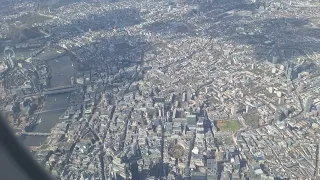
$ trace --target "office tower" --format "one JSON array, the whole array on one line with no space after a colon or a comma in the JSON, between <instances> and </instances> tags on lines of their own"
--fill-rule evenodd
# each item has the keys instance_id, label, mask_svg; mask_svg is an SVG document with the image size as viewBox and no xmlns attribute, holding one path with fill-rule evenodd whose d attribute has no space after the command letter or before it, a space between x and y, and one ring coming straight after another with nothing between
<instances>
[{"instance_id":1,"label":"office tower","mask_svg":"<svg viewBox=\"0 0 320 180\"><path fill-rule=\"evenodd\" d=\"M187 119L187 124L189 129L191 130L195 130L197 126L196 115L189 115L185 118Z\"/></svg>"},{"instance_id":2,"label":"office tower","mask_svg":"<svg viewBox=\"0 0 320 180\"><path fill-rule=\"evenodd\" d=\"M237 112L237 105L233 105L231 108L231 116L235 116Z\"/></svg>"},{"instance_id":3,"label":"office tower","mask_svg":"<svg viewBox=\"0 0 320 180\"><path fill-rule=\"evenodd\" d=\"M273 65L274 64L278 63L278 57L277 56L273 56L272 61Z\"/></svg>"},{"instance_id":4,"label":"office tower","mask_svg":"<svg viewBox=\"0 0 320 180\"><path fill-rule=\"evenodd\" d=\"M286 62L285 65L285 69L286 75L290 66L290 62Z\"/></svg>"},{"instance_id":5,"label":"office tower","mask_svg":"<svg viewBox=\"0 0 320 180\"><path fill-rule=\"evenodd\" d=\"M200 106L199 98L197 96L195 100L196 104L195 107L196 105L196 109L197 108L201 107Z\"/></svg>"},{"instance_id":6,"label":"office tower","mask_svg":"<svg viewBox=\"0 0 320 180\"><path fill-rule=\"evenodd\" d=\"M289 95L292 91L292 86L290 85L288 85L287 91L288 89L288 93Z\"/></svg>"},{"instance_id":7,"label":"office tower","mask_svg":"<svg viewBox=\"0 0 320 180\"><path fill-rule=\"evenodd\" d=\"M181 81L179 81L178 90L179 94L183 94L182 93L183 90Z\"/></svg>"},{"instance_id":8,"label":"office tower","mask_svg":"<svg viewBox=\"0 0 320 180\"><path fill-rule=\"evenodd\" d=\"M320 115L320 107L319 103L316 107L317 110Z\"/></svg>"},{"instance_id":9,"label":"office tower","mask_svg":"<svg viewBox=\"0 0 320 180\"><path fill-rule=\"evenodd\" d=\"M284 116L287 117L289 116L289 109L287 107L283 107L281 108Z\"/></svg>"},{"instance_id":10,"label":"office tower","mask_svg":"<svg viewBox=\"0 0 320 180\"><path fill-rule=\"evenodd\" d=\"M196 136L195 144L198 145L204 145L204 119L202 118L200 118L197 123L196 132L197 135Z\"/></svg>"},{"instance_id":11,"label":"office tower","mask_svg":"<svg viewBox=\"0 0 320 180\"><path fill-rule=\"evenodd\" d=\"M188 103L191 99L191 92L190 88L188 88L186 94L186 100Z\"/></svg>"},{"instance_id":12,"label":"office tower","mask_svg":"<svg viewBox=\"0 0 320 180\"><path fill-rule=\"evenodd\" d=\"M284 97L279 97L278 102L279 106L280 105L284 103Z\"/></svg>"},{"instance_id":13,"label":"office tower","mask_svg":"<svg viewBox=\"0 0 320 180\"><path fill-rule=\"evenodd\" d=\"M252 70L255 69L255 64L253 64L255 63L251 64L251 68Z\"/></svg>"},{"instance_id":14,"label":"office tower","mask_svg":"<svg viewBox=\"0 0 320 180\"><path fill-rule=\"evenodd\" d=\"M211 180L216 180L218 177L218 167L217 162L213 159L207 159L207 178Z\"/></svg>"},{"instance_id":15,"label":"office tower","mask_svg":"<svg viewBox=\"0 0 320 180\"><path fill-rule=\"evenodd\" d=\"M181 100L182 102L187 101L186 98L186 93L184 92L183 91Z\"/></svg>"},{"instance_id":16,"label":"office tower","mask_svg":"<svg viewBox=\"0 0 320 180\"><path fill-rule=\"evenodd\" d=\"M283 119L283 112L279 109L277 109L274 116L274 120L277 122L284 120Z\"/></svg>"},{"instance_id":17,"label":"office tower","mask_svg":"<svg viewBox=\"0 0 320 180\"><path fill-rule=\"evenodd\" d=\"M306 98L305 103L305 110L304 108L305 112L305 113L309 113L311 111L311 107L313 102L313 100L311 96L310 96Z\"/></svg>"},{"instance_id":18,"label":"office tower","mask_svg":"<svg viewBox=\"0 0 320 180\"><path fill-rule=\"evenodd\" d=\"M249 105L246 105L246 111L244 112L249 113L250 107Z\"/></svg>"},{"instance_id":19,"label":"office tower","mask_svg":"<svg viewBox=\"0 0 320 180\"><path fill-rule=\"evenodd\" d=\"M289 67L287 73L287 77L290 81L292 78L292 74L293 70L290 66L290 69Z\"/></svg>"}]
</instances>

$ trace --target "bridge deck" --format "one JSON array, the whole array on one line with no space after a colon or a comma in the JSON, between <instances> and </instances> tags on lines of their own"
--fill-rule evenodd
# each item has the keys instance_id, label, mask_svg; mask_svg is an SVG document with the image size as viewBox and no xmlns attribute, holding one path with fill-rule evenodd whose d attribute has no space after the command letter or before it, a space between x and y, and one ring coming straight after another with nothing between
<instances>
[{"instance_id":1,"label":"bridge deck","mask_svg":"<svg viewBox=\"0 0 320 180\"><path fill-rule=\"evenodd\" d=\"M74 91L78 88L72 87L71 88L67 88L54 90L46 91L43 92L44 95L57 94L59 93L70 92Z\"/></svg>"},{"instance_id":2,"label":"bridge deck","mask_svg":"<svg viewBox=\"0 0 320 180\"><path fill-rule=\"evenodd\" d=\"M44 136L57 135L61 135L66 134L61 132L55 133L47 133L33 132L21 132L16 134L20 135L35 136Z\"/></svg>"},{"instance_id":3,"label":"bridge deck","mask_svg":"<svg viewBox=\"0 0 320 180\"><path fill-rule=\"evenodd\" d=\"M69 85L68 86L64 86L56 87L52 88L44 89L44 91L52 91L65 89L72 88L75 86Z\"/></svg>"}]
</instances>

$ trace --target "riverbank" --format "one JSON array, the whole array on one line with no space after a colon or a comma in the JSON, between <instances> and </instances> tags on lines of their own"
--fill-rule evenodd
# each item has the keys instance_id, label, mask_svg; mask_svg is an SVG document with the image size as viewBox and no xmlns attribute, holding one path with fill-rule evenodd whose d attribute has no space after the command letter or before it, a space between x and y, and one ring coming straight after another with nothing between
<instances>
[{"instance_id":1,"label":"riverbank","mask_svg":"<svg viewBox=\"0 0 320 180\"><path fill-rule=\"evenodd\" d=\"M71 85L71 76L74 76L75 70L72 64L70 57L66 54L62 57L58 50L52 48L48 48L41 53L38 58L42 60L48 60L48 65L51 70L51 75L50 88L52 88ZM70 93L65 93L61 94L58 94L46 96L45 102L40 112L39 111L38 119L41 119L41 123L37 124L33 131L33 132L50 133L51 129L58 123L62 121L59 118L67 109L69 106ZM27 136L22 142L27 146L38 146L45 141L46 137L41 137Z\"/></svg>"}]
</instances>

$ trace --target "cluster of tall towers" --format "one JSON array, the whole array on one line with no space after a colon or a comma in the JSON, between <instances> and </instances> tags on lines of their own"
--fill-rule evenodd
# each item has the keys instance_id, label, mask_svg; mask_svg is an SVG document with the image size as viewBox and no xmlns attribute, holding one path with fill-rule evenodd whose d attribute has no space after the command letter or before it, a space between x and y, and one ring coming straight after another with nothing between
<instances>
[{"instance_id":1,"label":"cluster of tall towers","mask_svg":"<svg viewBox=\"0 0 320 180\"><path fill-rule=\"evenodd\" d=\"M292 63L288 62L286 64L285 71L287 78L291 80L293 76L293 71L294 65Z\"/></svg>"}]
</instances>

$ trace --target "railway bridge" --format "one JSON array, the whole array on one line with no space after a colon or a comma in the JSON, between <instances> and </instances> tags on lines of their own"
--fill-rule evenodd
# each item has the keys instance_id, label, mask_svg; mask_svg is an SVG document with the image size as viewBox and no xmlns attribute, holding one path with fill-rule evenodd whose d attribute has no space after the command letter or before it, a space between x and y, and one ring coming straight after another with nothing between
<instances>
[{"instance_id":1,"label":"railway bridge","mask_svg":"<svg viewBox=\"0 0 320 180\"><path fill-rule=\"evenodd\" d=\"M57 94L62 93L75 91L78 88L76 87L75 87L71 85L69 86L63 86L55 88L44 89L43 94L46 95Z\"/></svg>"},{"instance_id":2,"label":"railway bridge","mask_svg":"<svg viewBox=\"0 0 320 180\"><path fill-rule=\"evenodd\" d=\"M19 135L34 136L44 136L57 135L61 135L66 134L61 132L55 133L48 133L34 132L21 132L17 134L19 134Z\"/></svg>"}]
</instances>

